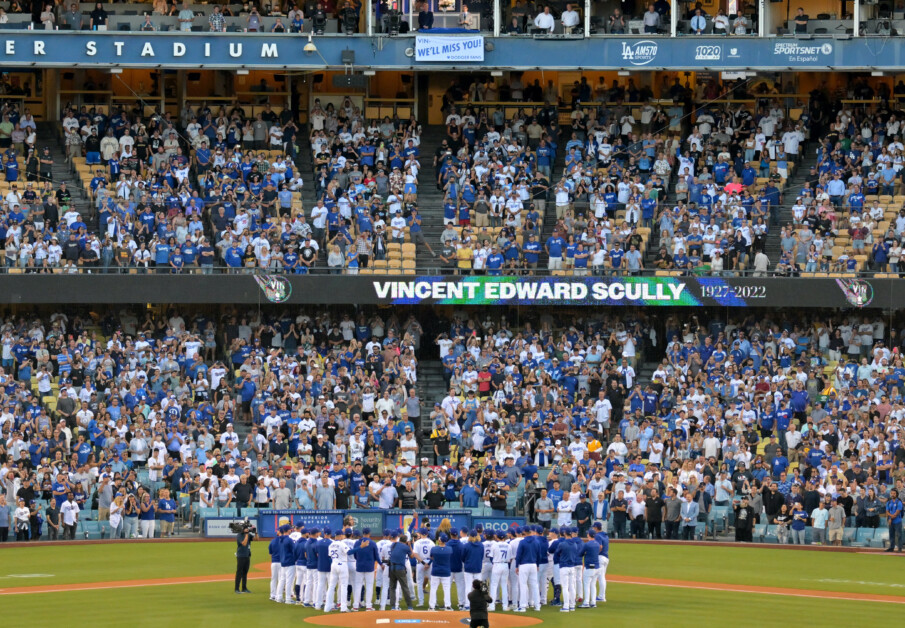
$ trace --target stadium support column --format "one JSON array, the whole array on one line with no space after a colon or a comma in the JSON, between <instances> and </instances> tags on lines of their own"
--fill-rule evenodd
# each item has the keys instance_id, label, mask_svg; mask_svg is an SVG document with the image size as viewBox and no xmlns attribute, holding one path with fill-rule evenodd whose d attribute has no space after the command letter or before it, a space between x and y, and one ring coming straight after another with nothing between
<instances>
[{"instance_id":1,"label":"stadium support column","mask_svg":"<svg viewBox=\"0 0 905 628\"><path fill-rule=\"evenodd\" d=\"M500 26L501 19L501 8L500 6L501 0L493 0L493 23L494 21L493 33L494 37L500 37L501 25Z\"/></svg>"},{"instance_id":2,"label":"stadium support column","mask_svg":"<svg viewBox=\"0 0 905 628\"><path fill-rule=\"evenodd\" d=\"M772 23L772 2L768 2L767 0L758 0L758 37L767 37L767 25ZM788 0L790 3L792 0Z\"/></svg>"},{"instance_id":3,"label":"stadium support column","mask_svg":"<svg viewBox=\"0 0 905 628\"><path fill-rule=\"evenodd\" d=\"M860 26L861 16L861 4L860 0L853 0L853 37L859 37Z\"/></svg>"},{"instance_id":4,"label":"stadium support column","mask_svg":"<svg viewBox=\"0 0 905 628\"><path fill-rule=\"evenodd\" d=\"M177 109L180 113L184 110L187 96L187 71L179 69L181 70L177 70L176 83L176 97L178 109ZM166 111L165 106L165 89L161 89L161 110L162 112Z\"/></svg>"},{"instance_id":5,"label":"stadium support column","mask_svg":"<svg viewBox=\"0 0 905 628\"><path fill-rule=\"evenodd\" d=\"M61 119L59 86L60 86L60 70L52 68L43 70L44 74L43 85L44 94L45 114L44 119L55 120Z\"/></svg>"},{"instance_id":6,"label":"stadium support column","mask_svg":"<svg viewBox=\"0 0 905 628\"><path fill-rule=\"evenodd\" d=\"M372 37L374 33L374 11L373 0L367 0L366 7L366 22L367 34Z\"/></svg>"},{"instance_id":7,"label":"stadium support column","mask_svg":"<svg viewBox=\"0 0 905 628\"><path fill-rule=\"evenodd\" d=\"M591 25L591 15L592 5L591 0L585 0L584 5L584 36L587 37L590 35Z\"/></svg>"},{"instance_id":8,"label":"stadium support column","mask_svg":"<svg viewBox=\"0 0 905 628\"><path fill-rule=\"evenodd\" d=\"M671 37L676 37L677 35L679 8L677 0L671 0L670 15L670 31Z\"/></svg>"}]
</instances>

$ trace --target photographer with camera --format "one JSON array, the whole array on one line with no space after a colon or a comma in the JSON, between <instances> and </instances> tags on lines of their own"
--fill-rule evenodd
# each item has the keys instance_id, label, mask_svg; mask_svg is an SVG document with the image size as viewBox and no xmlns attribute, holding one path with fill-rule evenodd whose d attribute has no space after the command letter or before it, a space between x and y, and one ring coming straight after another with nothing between
<instances>
[{"instance_id":1,"label":"photographer with camera","mask_svg":"<svg viewBox=\"0 0 905 628\"><path fill-rule=\"evenodd\" d=\"M251 593L247 588L247 577L250 566L251 552L251 543L256 535L256 528L247 520L241 523L236 523L230 524L231 531L236 532L236 536L237 548L236 553L237 563L235 579L235 594L241 594Z\"/></svg>"},{"instance_id":2,"label":"photographer with camera","mask_svg":"<svg viewBox=\"0 0 905 628\"><path fill-rule=\"evenodd\" d=\"M489 628L488 606L492 601L489 591L488 583L483 580L473 580L472 589L468 594L470 621L471 628L479 628L477 627Z\"/></svg>"}]
</instances>

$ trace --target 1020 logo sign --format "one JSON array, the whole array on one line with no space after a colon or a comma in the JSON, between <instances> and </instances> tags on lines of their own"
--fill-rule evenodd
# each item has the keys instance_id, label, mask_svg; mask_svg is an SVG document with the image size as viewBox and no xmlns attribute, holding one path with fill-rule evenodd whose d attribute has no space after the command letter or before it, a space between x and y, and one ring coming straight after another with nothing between
<instances>
[{"instance_id":1,"label":"1020 logo sign","mask_svg":"<svg viewBox=\"0 0 905 628\"><path fill-rule=\"evenodd\" d=\"M695 61L705 61L709 60L718 61L722 59L722 48L718 45L703 45L695 47Z\"/></svg>"}]
</instances>

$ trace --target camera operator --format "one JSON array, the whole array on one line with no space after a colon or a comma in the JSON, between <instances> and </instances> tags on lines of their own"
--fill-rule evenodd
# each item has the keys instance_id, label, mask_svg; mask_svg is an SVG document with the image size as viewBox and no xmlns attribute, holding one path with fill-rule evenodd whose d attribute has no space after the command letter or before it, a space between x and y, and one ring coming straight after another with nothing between
<instances>
[{"instance_id":1,"label":"camera operator","mask_svg":"<svg viewBox=\"0 0 905 628\"><path fill-rule=\"evenodd\" d=\"M251 593L247 588L247 577L250 566L251 550L251 544L256 534L256 528L246 521L236 535L237 549L236 554L237 564L235 579L235 593Z\"/></svg>"},{"instance_id":2,"label":"camera operator","mask_svg":"<svg viewBox=\"0 0 905 628\"><path fill-rule=\"evenodd\" d=\"M481 580L473 580L472 591L468 593L468 598L470 609L470 624L471 628L479 628L477 627L489 628L488 609L488 604L492 602L491 596L489 595L487 583Z\"/></svg>"}]
</instances>

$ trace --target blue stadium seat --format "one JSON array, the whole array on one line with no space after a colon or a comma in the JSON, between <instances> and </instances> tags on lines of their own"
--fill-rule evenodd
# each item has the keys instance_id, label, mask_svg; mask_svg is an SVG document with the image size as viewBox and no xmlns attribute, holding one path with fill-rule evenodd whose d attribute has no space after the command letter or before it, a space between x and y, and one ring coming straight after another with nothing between
<instances>
[{"instance_id":1,"label":"blue stadium seat","mask_svg":"<svg viewBox=\"0 0 905 628\"><path fill-rule=\"evenodd\" d=\"M852 546L861 547L869 547L872 539L875 535L876 529L872 528L858 528L854 539L851 543Z\"/></svg>"},{"instance_id":2,"label":"blue stadium seat","mask_svg":"<svg viewBox=\"0 0 905 628\"><path fill-rule=\"evenodd\" d=\"M706 534L706 530L707 526L706 522L697 522L695 529L694 538L697 540L704 540Z\"/></svg>"},{"instance_id":3,"label":"blue stadium seat","mask_svg":"<svg viewBox=\"0 0 905 628\"><path fill-rule=\"evenodd\" d=\"M257 517L259 510L258 508L252 508L248 507L241 509L241 516L250 518Z\"/></svg>"},{"instance_id":4,"label":"blue stadium seat","mask_svg":"<svg viewBox=\"0 0 905 628\"><path fill-rule=\"evenodd\" d=\"M234 517L238 516L238 508L235 506L230 506L226 507L219 507L219 516L226 517Z\"/></svg>"},{"instance_id":5,"label":"blue stadium seat","mask_svg":"<svg viewBox=\"0 0 905 628\"><path fill-rule=\"evenodd\" d=\"M80 538L85 538L91 540L98 540L103 538L100 525L100 522L94 521L80 521L80 525L77 531L77 536Z\"/></svg>"},{"instance_id":6,"label":"blue stadium seat","mask_svg":"<svg viewBox=\"0 0 905 628\"><path fill-rule=\"evenodd\" d=\"M759 523L754 526L752 534L752 538L753 542L760 542L775 543L779 541L776 535L776 526L770 526L764 523Z\"/></svg>"},{"instance_id":7,"label":"blue stadium seat","mask_svg":"<svg viewBox=\"0 0 905 628\"><path fill-rule=\"evenodd\" d=\"M728 532L729 526L729 506L714 506L708 515L708 519L713 535L720 533L724 533Z\"/></svg>"},{"instance_id":8,"label":"blue stadium seat","mask_svg":"<svg viewBox=\"0 0 905 628\"><path fill-rule=\"evenodd\" d=\"M852 545L855 539L856 535L856 530L853 528L845 528L843 532L843 545Z\"/></svg>"},{"instance_id":9,"label":"blue stadium seat","mask_svg":"<svg viewBox=\"0 0 905 628\"><path fill-rule=\"evenodd\" d=\"M201 508L199 512L199 516L202 521L207 518L215 517L219 516L219 509L215 507L211 508Z\"/></svg>"},{"instance_id":10,"label":"blue stadium seat","mask_svg":"<svg viewBox=\"0 0 905 628\"><path fill-rule=\"evenodd\" d=\"M885 549L889 541L889 532L888 528L878 528L870 541L870 547L875 548L883 548Z\"/></svg>"}]
</instances>

